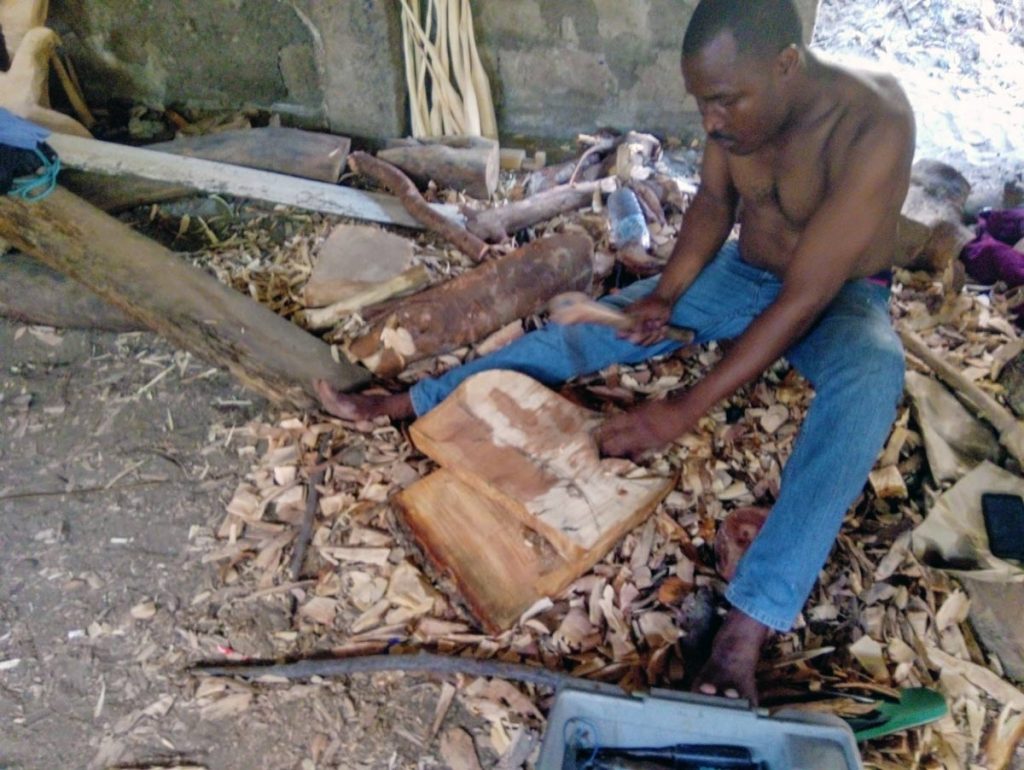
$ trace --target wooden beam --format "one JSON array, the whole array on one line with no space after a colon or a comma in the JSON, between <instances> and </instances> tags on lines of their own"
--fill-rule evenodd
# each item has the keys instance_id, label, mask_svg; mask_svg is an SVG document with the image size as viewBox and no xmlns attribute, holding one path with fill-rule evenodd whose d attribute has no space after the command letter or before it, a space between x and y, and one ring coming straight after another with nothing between
<instances>
[{"instance_id":1,"label":"wooden beam","mask_svg":"<svg viewBox=\"0 0 1024 770\"><path fill-rule=\"evenodd\" d=\"M333 360L329 346L258 303L224 285L200 269L189 265L177 255L60 187L49 198L30 204L8 196L0 196L0 236L53 268L79 281L102 298L179 346L216 365L225 367L241 382L272 401L303 409L313 408L317 402L310 383L316 378L325 378L343 388L364 386L369 378L364 369Z\"/></svg>"},{"instance_id":2,"label":"wooden beam","mask_svg":"<svg viewBox=\"0 0 1024 770\"><path fill-rule=\"evenodd\" d=\"M135 331L144 328L141 324L102 300L79 283L70 279L30 256L15 251L0 256L0 315L26 324L38 324L63 328L96 329L117 332Z\"/></svg>"},{"instance_id":3,"label":"wooden beam","mask_svg":"<svg viewBox=\"0 0 1024 770\"><path fill-rule=\"evenodd\" d=\"M421 225L407 213L399 201L390 196L370 193L350 188L196 158L176 156L161 152L66 135L54 135L47 140L60 156L63 164L70 168L113 175L127 174L156 181L176 183L203 191L256 199L360 219L419 229ZM458 222L459 216L453 206L434 205L434 210Z\"/></svg>"}]
</instances>

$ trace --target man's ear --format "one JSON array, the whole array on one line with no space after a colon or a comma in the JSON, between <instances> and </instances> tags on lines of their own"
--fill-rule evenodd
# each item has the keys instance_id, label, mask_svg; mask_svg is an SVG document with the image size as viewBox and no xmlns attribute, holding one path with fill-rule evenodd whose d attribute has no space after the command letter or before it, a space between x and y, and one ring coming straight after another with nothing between
<instances>
[{"instance_id":1,"label":"man's ear","mask_svg":"<svg viewBox=\"0 0 1024 770\"><path fill-rule=\"evenodd\" d=\"M781 78L787 78L796 72L801 58L800 49L794 44L790 44L777 55L775 62L775 74Z\"/></svg>"}]
</instances>

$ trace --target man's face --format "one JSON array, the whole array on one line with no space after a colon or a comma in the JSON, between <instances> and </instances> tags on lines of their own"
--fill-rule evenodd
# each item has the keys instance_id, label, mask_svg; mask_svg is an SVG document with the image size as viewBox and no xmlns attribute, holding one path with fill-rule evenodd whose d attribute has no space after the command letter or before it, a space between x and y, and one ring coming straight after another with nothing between
<instances>
[{"instance_id":1,"label":"man's face","mask_svg":"<svg viewBox=\"0 0 1024 770\"><path fill-rule=\"evenodd\" d=\"M775 84L772 61L760 61L752 57L740 57L732 34L726 31L720 34L695 55L683 59L683 75L687 91L695 97L709 139L719 143L727 152L737 155L747 155L757 150L775 135L783 119L784 107Z\"/></svg>"}]
</instances>

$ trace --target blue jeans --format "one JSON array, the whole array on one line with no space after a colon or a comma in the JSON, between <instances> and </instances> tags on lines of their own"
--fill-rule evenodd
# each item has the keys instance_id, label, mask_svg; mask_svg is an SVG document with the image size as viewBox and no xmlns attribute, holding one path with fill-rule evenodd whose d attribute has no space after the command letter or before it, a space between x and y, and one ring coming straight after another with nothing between
<instances>
[{"instance_id":1,"label":"blue jeans","mask_svg":"<svg viewBox=\"0 0 1024 770\"><path fill-rule=\"evenodd\" d=\"M785 353L789 361L813 386L816 392L781 478L780 492L764 527L743 558L726 594L731 603L750 617L778 631L790 628L810 593L841 526L846 511L859 494L893 423L903 386L904 362L902 347L889 319L887 287L865 280L849 281L810 331ZM441 402L462 380L484 369L516 370L552 386L578 375L591 373L615 363L636 363L678 349L679 343L665 340L652 346L640 346L619 338L613 329L591 324L565 326L550 324L497 351L433 379L421 381L411 389L413 407L420 416ZM736 241L727 242L674 306L670 323L695 330L697 343L737 337L777 296L782 285L776 275L743 262ZM621 308L652 291L658 278L651 277L601 301Z\"/></svg>"}]
</instances>

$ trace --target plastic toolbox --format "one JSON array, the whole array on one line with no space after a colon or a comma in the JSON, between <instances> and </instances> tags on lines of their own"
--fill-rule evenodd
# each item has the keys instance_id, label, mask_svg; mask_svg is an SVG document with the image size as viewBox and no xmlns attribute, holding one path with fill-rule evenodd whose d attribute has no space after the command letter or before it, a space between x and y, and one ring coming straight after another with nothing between
<instances>
[{"instance_id":1,"label":"plastic toolbox","mask_svg":"<svg viewBox=\"0 0 1024 770\"><path fill-rule=\"evenodd\" d=\"M587 683L560 688L549 718L537 766L538 770L582 770L595 767L747 767L762 770L863 770L852 729L836 716L792 711L768 717L767 712L750 708L747 702L657 689L644 694L628 695L616 687L598 683ZM720 763L634 764L599 761L598 749L631 748L657 748L682 744L699 747L722 746ZM729 760L728 754L737 750L749 749L749 761Z\"/></svg>"}]
</instances>

